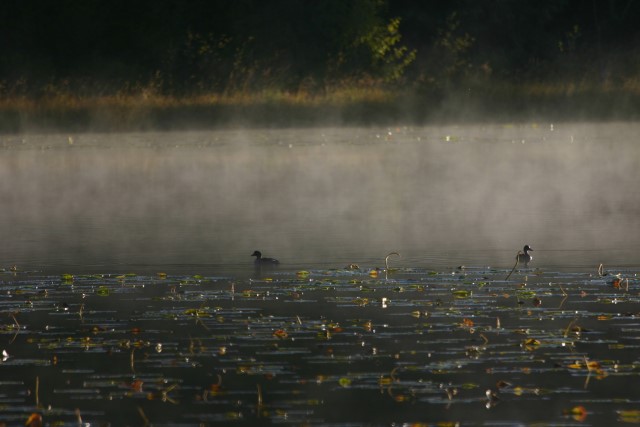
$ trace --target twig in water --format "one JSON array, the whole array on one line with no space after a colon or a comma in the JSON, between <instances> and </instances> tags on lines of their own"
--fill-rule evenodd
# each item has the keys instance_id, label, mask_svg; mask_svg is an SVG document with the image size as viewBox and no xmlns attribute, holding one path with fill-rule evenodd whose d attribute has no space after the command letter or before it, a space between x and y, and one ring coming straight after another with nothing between
<instances>
[{"instance_id":1,"label":"twig in water","mask_svg":"<svg viewBox=\"0 0 640 427\"><path fill-rule=\"evenodd\" d=\"M399 381L395 376L396 371L400 368L399 367L395 367L390 373L390 378L391 378L393 382L399 382Z\"/></svg>"},{"instance_id":2,"label":"twig in water","mask_svg":"<svg viewBox=\"0 0 640 427\"><path fill-rule=\"evenodd\" d=\"M568 297L568 295L564 289L563 289L562 285L559 285L560 288L564 297L561 302L558 308L558 309L562 308L562 307L566 301Z\"/></svg>"},{"instance_id":3,"label":"twig in water","mask_svg":"<svg viewBox=\"0 0 640 427\"><path fill-rule=\"evenodd\" d=\"M135 349L132 349L130 357L130 366L132 373L136 374L135 373L135 366L134 368L135 363L135 359L134 355Z\"/></svg>"},{"instance_id":4,"label":"twig in water","mask_svg":"<svg viewBox=\"0 0 640 427\"><path fill-rule=\"evenodd\" d=\"M79 408L76 408L75 411L76 419L77 417L78 426L81 427L83 426L83 424Z\"/></svg>"},{"instance_id":5,"label":"twig in water","mask_svg":"<svg viewBox=\"0 0 640 427\"><path fill-rule=\"evenodd\" d=\"M178 404L179 403L167 395L171 392L174 388L176 388L178 384L177 383L170 386L166 389L161 391L161 399L163 402L167 402L167 401L174 404Z\"/></svg>"},{"instance_id":6,"label":"twig in water","mask_svg":"<svg viewBox=\"0 0 640 427\"><path fill-rule=\"evenodd\" d=\"M12 313L11 316L17 328L20 329L20 325L17 320L15 316Z\"/></svg>"},{"instance_id":7,"label":"twig in water","mask_svg":"<svg viewBox=\"0 0 640 427\"><path fill-rule=\"evenodd\" d=\"M257 403L258 407L261 407L263 404L262 393L260 384L258 384L256 385L257 389Z\"/></svg>"},{"instance_id":8,"label":"twig in water","mask_svg":"<svg viewBox=\"0 0 640 427\"><path fill-rule=\"evenodd\" d=\"M563 299L562 299L560 304L558 308L559 309L561 309L568 298L568 295L565 295Z\"/></svg>"},{"instance_id":9,"label":"twig in water","mask_svg":"<svg viewBox=\"0 0 640 427\"><path fill-rule=\"evenodd\" d=\"M10 341L9 344L12 344L16 339L20 331L20 325L17 320L15 316L12 313L11 316L12 317L16 327L16 332L13 337Z\"/></svg>"},{"instance_id":10,"label":"twig in water","mask_svg":"<svg viewBox=\"0 0 640 427\"><path fill-rule=\"evenodd\" d=\"M559 286L562 292L563 296L567 297L568 295L564 289L563 289L562 285L559 284Z\"/></svg>"},{"instance_id":11,"label":"twig in water","mask_svg":"<svg viewBox=\"0 0 640 427\"><path fill-rule=\"evenodd\" d=\"M196 317L195 322L196 324L200 324L204 329L208 331L210 330L202 320L203 319L197 318Z\"/></svg>"},{"instance_id":12,"label":"twig in water","mask_svg":"<svg viewBox=\"0 0 640 427\"><path fill-rule=\"evenodd\" d=\"M144 422L144 426L146 426L150 425L149 419L146 416L143 410L139 405L137 408L139 413L142 418Z\"/></svg>"},{"instance_id":13,"label":"twig in water","mask_svg":"<svg viewBox=\"0 0 640 427\"><path fill-rule=\"evenodd\" d=\"M39 376L36 376L35 393L36 408L40 408L39 393Z\"/></svg>"},{"instance_id":14,"label":"twig in water","mask_svg":"<svg viewBox=\"0 0 640 427\"><path fill-rule=\"evenodd\" d=\"M487 337L483 334L481 332L480 337L483 338L484 341L484 345L487 345L489 341Z\"/></svg>"},{"instance_id":15,"label":"twig in water","mask_svg":"<svg viewBox=\"0 0 640 427\"><path fill-rule=\"evenodd\" d=\"M598 274L601 278L604 274L603 273L603 264L601 263L598 268Z\"/></svg>"},{"instance_id":16,"label":"twig in water","mask_svg":"<svg viewBox=\"0 0 640 427\"><path fill-rule=\"evenodd\" d=\"M570 329L577 321L577 319L573 319L568 325L566 329L565 328L564 337L566 338L568 335Z\"/></svg>"},{"instance_id":17,"label":"twig in water","mask_svg":"<svg viewBox=\"0 0 640 427\"><path fill-rule=\"evenodd\" d=\"M588 360L586 356L584 356L584 362L586 367L588 371L588 374L584 384L584 389L587 389L591 375L591 369L589 365Z\"/></svg>"},{"instance_id":18,"label":"twig in water","mask_svg":"<svg viewBox=\"0 0 640 427\"><path fill-rule=\"evenodd\" d=\"M505 279L505 281L509 280L510 277L515 270L519 263L519 257L522 253L522 251L518 251L518 252L515 259L516 259L514 266L509 274Z\"/></svg>"},{"instance_id":19,"label":"twig in water","mask_svg":"<svg viewBox=\"0 0 640 427\"><path fill-rule=\"evenodd\" d=\"M401 257L401 255L399 253L395 252L390 252L385 258L385 264L386 270L389 270L388 260L391 255L395 255L399 257Z\"/></svg>"}]
</instances>

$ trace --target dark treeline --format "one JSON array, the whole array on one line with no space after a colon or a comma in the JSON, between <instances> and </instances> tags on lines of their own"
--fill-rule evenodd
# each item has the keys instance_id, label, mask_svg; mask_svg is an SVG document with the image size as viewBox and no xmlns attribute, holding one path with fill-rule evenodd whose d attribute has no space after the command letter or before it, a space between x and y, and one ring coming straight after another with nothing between
<instances>
[{"instance_id":1,"label":"dark treeline","mask_svg":"<svg viewBox=\"0 0 640 427\"><path fill-rule=\"evenodd\" d=\"M37 91L48 85L69 85L73 90L110 91L136 85L153 85L163 93L181 96L203 91L258 90L266 87L289 91L318 91L356 81L408 86L425 90L451 87L461 83L583 81L602 82L636 78L640 69L640 0L462 0L440 1L381 0L4 0L0 5L0 80L5 90Z\"/></svg>"},{"instance_id":2,"label":"dark treeline","mask_svg":"<svg viewBox=\"0 0 640 427\"><path fill-rule=\"evenodd\" d=\"M402 0L2 0L0 4L0 133L36 129L147 129L229 125L278 126L327 123L419 123L448 120L538 120L544 117L560 120L640 120L640 0L468 0L428 1Z\"/></svg>"}]
</instances>

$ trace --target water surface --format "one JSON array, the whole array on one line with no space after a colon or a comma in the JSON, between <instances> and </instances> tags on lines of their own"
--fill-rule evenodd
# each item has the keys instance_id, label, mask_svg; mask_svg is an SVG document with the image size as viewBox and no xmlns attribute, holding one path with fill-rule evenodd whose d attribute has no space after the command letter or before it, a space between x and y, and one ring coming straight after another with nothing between
<instances>
[{"instance_id":1,"label":"water surface","mask_svg":"<svg viewBox=\"0 0 640 427\"><path fill-rule=\"evenodd\" d=\"M636 124L543 124L412 128L305 129L159 133L2 136L0 140L1 260L5 267L0 283L0 409L0 422L23 426L31 413L40 413L48 424L85 422L94 425L431 425L435 423L488 424L604 425L640 421L640 396L633 385L639 372L638 259L640 157ZM282 261L277 269L255 269L250 255L256 248ZM525 243L534 247L534 262L514 267L514 256Z\"/></svg>"},{"instance_id":2,"label":"water surface","mask_svg":"<svg viewBox=\"0 0 640 427\"><path fill-rule=\"evenodd\" d=\"M187 265L204 272L251 263L249 255L257 248L290 265L334 265L378 259L393 250L404 255L399 262L412 266L473 265L508 266L514 252L529 243L534 249L538 265L593 267L600 263L633 266L637 261L640 202L640 156L636 124L539 124L418 128L334 128L158 133L3 136L0 142L0 224L4 231L0 257L6 265L18 264L29 270L72 266L77 269L147 268Z\"/></svg>"}]
</instances>

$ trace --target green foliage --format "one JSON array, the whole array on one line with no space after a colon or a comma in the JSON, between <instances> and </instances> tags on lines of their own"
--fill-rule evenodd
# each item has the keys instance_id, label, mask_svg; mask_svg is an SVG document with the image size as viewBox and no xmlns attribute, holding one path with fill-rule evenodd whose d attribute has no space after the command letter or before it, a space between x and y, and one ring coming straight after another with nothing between
<instances>
[{"instance_id":1,"label":"green foliage","mask_svg":"<svg viewBox=\"0 0 640 427\"><path fill-rule=\"evenodd\" d=\"M311 1L289 0L196 0L188 2L176 0L27 0L5 2L0 10L0 105L0 126L15 128L35 117L45 122L96 123L95 112L106 111L110 121L143 127L149 113L165 124L164 115L188 103L189 112L178 116L220 117L219 108L241 109L248 104L266 106L271 115L273 105L285 105L279 116L289 119L291 111L305 115L299 107L302 102L310 108L339 106L358 117L372 117L370 107L393 106L398 99L409 100L412 112L427 107L446 113L447 104L485 110L471 104L470 95L511 112L513 104L527 98L527 106L539 101L537 109L547 111L556 104L549 97L561 97L608 112L610 103L619 102L634 112L640 71L639 27L640 3L596 0L587 4L580 0L456 0L448 2L414 2L406 0L333 0ZM598 103L593 95L609 97ZM386 109L378 117L392 117Z\"/></svg>"},{"instance_id":2,"label":"green foliage","mask_svg":"<svg viewBox=\"0 0 640 427\"><path fill-rule=\"evenodd\" d=\"M439 53L439 61L441 64L442 75L448 81L454 80L462 74L469 68L470 64L467 54L475 41L476 40L467 33L462 31L460 27L461 23L455 11L446 20L445 27L439 30L435 45Z\"/></svg>"},{"instance_id":3,"label":"green foliage","mask_svg":"<svg viewBox=\"0 0 640 427\"><path fill-rule=\"evenodd\" d=\"M403 76L404 70L416 59L416 49L410 50L405 46L398 45L401 39L401 35L399 30L401 18L392 18L386 26L376 26L371 29L369 33L361 37L356 41L356 45L363 44L369 49L374 72L378 72L385 81L397 81Z\"/></svg>"}]
</instances>

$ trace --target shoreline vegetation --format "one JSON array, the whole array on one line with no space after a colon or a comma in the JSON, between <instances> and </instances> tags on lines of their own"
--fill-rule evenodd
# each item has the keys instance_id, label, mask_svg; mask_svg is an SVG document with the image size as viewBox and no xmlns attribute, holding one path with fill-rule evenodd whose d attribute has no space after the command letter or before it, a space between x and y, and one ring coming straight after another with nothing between
<instances>
[{"instance_id":1,"label":"shoreline vegetation","mask_svg":"<svg viewBox=\"0 0 640 427\"><path fill-rule=\"evenodd\" d=\"M0 133L167 130L236 127L350 126L517 121L628 121L640 119L640 2L595 0L586 5L582 0L527 0L423 2L404 0L243 1L115 0L26 0L10 2L0 10L0 48Z\"/></svg>"},{"instance_id":2,"label":"shoreline vegetation","mask_svg":"<svg viewBox=\"0 0 640 427\"><path fill-rule=\"evenodd\" d=\"M90 96L61 91L36 97L5 94L0 100L0 134L55 132L110 132L214 129L244 127L271 127L356 126L423 125L445 123L548 121L634 121L640 119L640 82L623 84L619 86L569 83L514 85L467 86L445 93L412 91L405 88L351 86L320 93L300 92L288 92L280 90L218 94L214 93L179 97L158 93L151 89L143 89L106 95Z\"/></svg>"}]
</instances>

